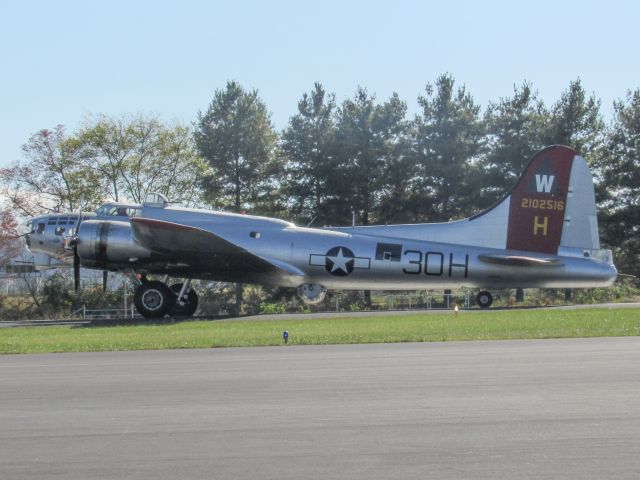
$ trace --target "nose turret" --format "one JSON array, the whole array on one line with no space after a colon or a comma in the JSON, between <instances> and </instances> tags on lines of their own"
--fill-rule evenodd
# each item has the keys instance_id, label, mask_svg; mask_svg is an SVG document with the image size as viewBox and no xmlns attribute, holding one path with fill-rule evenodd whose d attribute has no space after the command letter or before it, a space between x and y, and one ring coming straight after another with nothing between
<instances>
[{"instance_id":1,"label":"nose turret","mask_svg":"<svg viewBox=\"0 0 640 480\"><path fill-rule=\"evenodd\" d=\"M36 217L27 222L29 233L25 236L28 248L35 253L43 253L55 258L62 259L70 255L64 250L64 238L65 236L74 234L81 214L77 213L65 213Z\"/></svg>"}]
</instances>

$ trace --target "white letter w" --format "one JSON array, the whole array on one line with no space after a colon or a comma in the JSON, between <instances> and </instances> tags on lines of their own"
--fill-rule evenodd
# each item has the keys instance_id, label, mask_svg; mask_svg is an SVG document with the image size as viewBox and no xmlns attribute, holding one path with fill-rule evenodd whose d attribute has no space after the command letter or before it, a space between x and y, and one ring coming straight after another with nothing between
<instances>
[{"instance_id":1,"label":"white letter w","mask_svg":"<svg viewBox=\"0 0 640 480\"><path fill-rule=\"evenodd\" d=\"M549 193L551 190L554 180L554 175L540 175L536 174L536 187L538 192L542 192Z\"/></svg>"}]
</instances>

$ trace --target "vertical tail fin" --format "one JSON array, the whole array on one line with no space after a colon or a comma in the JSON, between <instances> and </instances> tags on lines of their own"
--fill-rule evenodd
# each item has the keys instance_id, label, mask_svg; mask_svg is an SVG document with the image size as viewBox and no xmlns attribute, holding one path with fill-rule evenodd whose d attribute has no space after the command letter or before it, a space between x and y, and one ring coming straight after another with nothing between
<instances>
[{"instance_id":1,"label":"vertical tail fin","mask_svg":"<svg viewBox=\"0 0 640 480\"><path fill-rule=\"evenodd\" d=\"M551 146L535 155L509 197L504 201L509 201L509 210L506 247L510 249L556 254L561 246L593 250L599 249L595 199L592 177L586 162L571 148L564 146Z\"/></svg>"}]
</instances>

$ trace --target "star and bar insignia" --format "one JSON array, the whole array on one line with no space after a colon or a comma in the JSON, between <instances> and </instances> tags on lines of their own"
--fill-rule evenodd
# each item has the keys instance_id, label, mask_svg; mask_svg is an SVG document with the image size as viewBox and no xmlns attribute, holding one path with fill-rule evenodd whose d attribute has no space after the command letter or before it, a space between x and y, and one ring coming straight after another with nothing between
<instances>
[{"instance_id":1,"label":"star and bar insignia","mask_svg":"<svg viewBox=\"0 0 640 480\"><path fill-rule=\"evenodd\" d=\"M338 276L345 276L351 274L354 269L370 269L370 258L364 257L356 257L351 249L341 246L337 246L330 249L324 254L310 254L309 264L313 266L324 266L328 273Z\"/></svg>"}]
</instances>

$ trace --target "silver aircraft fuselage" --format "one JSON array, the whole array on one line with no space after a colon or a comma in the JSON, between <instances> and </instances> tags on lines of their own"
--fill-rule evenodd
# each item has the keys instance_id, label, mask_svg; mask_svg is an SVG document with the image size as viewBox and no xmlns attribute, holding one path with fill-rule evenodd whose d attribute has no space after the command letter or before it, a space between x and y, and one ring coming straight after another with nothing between
<instances>
[{"instance_id":1,"label":"silver aircraft fuselage","mask_svg":"<svg viewBox=\"0 0 640 480\"><path fill-rule=\"evenodd\" d=\"M352 232L357 229L303 228L284 221L251 216L182 209L150 209L144 208L143 217L185 223L212 232L263 258L298 269L298 275L284 276L277 274L270 277L259 275L254 279L259 282L296 288L302 283L318 284L330 289L364 289L397 290L455 288L459 287L480 288L538 287L543 288L577 288L611 285L618 275L608 252L604 252L604 258L585 257L583 251L570 252L564 256L466 246L449 243L413 240ZM504 265L481 260L487 257L506 254L515 257L537 258L544 262L539 265ZM192 271L196 265L183 266L188 271ZM208 272L205 277L215 277L215 272Z\"/></svg>"},{"instance_id":2,"label":"silver aircraft fuselage","mask_svg":"<svg viewBox=\"0 0 640 480\"><path fill-rule=\"evenodd\" d=\"M227 281L237 281L295 288L303 284L317 284L329 289L364 289L397 290L454 288L460 287L479 288L539 287L544 288L573 288L609 285L615 281L617 274L607 251L600 251L586 257L583 251L567 251L564 256L478 247L449 243L359 233L357 228L304 228L285 221L255 216L170 207L162 208L143 206L139 217L189 225L223 238L245 250L283 268L273 273L217 270L210 265L186 261L178 262L153 253L136 241L128 217L90 218L80 226L78 251L83 267L116 270L131 270L148 273ZM48 230L31 233L31 250L43 250L55 257L70 259L62 247L62 238L51 235L56 226L50 225ZM532 262L507 265L489 260L497 255L541 260L539 264ZM101 227L109 223L108 232Z\"/></svg>"}]
</instances>

